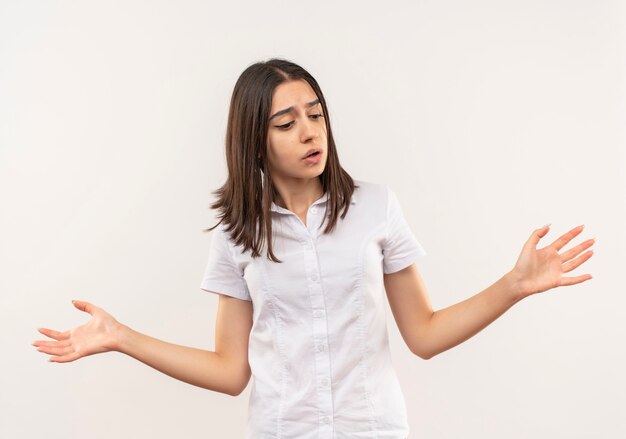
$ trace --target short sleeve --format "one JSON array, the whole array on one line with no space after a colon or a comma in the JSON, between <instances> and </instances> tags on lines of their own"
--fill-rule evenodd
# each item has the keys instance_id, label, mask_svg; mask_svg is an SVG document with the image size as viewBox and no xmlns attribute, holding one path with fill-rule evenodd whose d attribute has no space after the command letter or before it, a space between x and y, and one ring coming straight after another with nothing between
<instances>
[{"instance_id":1,"label":"short sleeve","mask_svg":"<svg viewBox=\"0 0 626 439\"><path fill-rule=\"evenodd\" d=\"M423 256L427 255L425 250L415 237L405 219L403 215L401 207L395 194L387 185L387 222L386 233L383 248L383 273L387 274L395 272L407 267Z\"/></svg>"},{"instance_id":2,"label":"short sleeve","mask_svg":"<svg viewBox=\"0 0 626 439\"><path fill-rule=\"evenodd\" d=\"M227 235L220 224L212 232L208 261L201 284L200 288L206 291L230 296L244 300L252 301L251 299L247 285L242 272L235 262Z\"/></svg>"}]
</instances>

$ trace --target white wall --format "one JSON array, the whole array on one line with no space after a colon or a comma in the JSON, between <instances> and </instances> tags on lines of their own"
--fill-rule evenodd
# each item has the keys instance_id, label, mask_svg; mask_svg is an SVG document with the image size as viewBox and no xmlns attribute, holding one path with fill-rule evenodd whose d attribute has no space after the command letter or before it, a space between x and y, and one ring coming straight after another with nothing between
<instances>
[{"instance_id":1,"label":"white wall","mask_svg":"<svg viewBox=\"0 0 626 439\"><path fill-rule=\"evenodd\" d=\"M98 355L67 364L50 363L30 345L40 325L65 330L88 320L69 303L74 298L92 301L139 331L173 342L213 350L217 296L199 290L211 236L200 230L213 224L210 193L225 180L224 137L230 93L239 74L251 63L279 55L301 64L317 78L327 98L342 164L356 178L389 184L397 193L409 223L429 254L419 265L435 309L445 308L483 290L511 268L530 232L550 221L553 225L541 247L580 223L587 228L571 245L596 236L595 257L570 275L592 273L594 279L575 286L558 288L522 301L474 338L426 362L410 354L388 312L394 360L407 399L412 438L610 438L626 436L622 413L626 403L623 263L626 246L626 166L625 7L621 1L524 1L318 2L2 1L0 12L0 438L173 438L243 437L249 389L236 399L178 382L120 353Z\"/></svg>"}]
</instances>

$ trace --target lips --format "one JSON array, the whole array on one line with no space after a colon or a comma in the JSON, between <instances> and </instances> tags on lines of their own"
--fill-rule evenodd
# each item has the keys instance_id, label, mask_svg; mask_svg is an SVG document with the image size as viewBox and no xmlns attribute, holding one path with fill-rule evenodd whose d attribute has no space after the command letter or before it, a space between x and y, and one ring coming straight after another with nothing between
<instances>
[{"instance_id":1,"label":"lips","mask_svg":"<svg viewBox=\"0 0 626 439\"><path fill-rule=\"evenodd\" d=\"M309 150L308 150L303 159L305 159L311 156L316 153L322 154L321 153L321 149L319 148L313 148Z\"/></svg>"}]
</instances>

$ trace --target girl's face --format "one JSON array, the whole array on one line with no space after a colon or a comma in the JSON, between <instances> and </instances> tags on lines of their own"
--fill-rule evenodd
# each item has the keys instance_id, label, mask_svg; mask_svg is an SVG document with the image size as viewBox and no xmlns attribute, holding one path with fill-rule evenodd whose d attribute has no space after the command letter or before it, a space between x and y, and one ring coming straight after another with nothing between
<instances>
[{"instance_id":1,"label":"girl's face","mask_svg":"<svg viewBox=\"0 0 626 439\"><path fill-rule=\"evenodd\" d=\"M267 149L268 167L272 180L287 182L294 179L305 180L317 177L323 172L327 158L327 138L322 107L313 89L305 80L284 82L275 88L272 98L272 104L268 129ZM304 159L310 149L319 149L318 162Z\"/></svg>"}]
</instances>

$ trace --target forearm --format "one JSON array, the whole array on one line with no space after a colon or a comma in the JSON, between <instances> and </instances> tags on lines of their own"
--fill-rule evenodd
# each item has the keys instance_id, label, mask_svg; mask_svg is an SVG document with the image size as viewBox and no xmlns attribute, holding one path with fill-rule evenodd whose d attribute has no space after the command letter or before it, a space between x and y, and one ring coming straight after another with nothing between
<instances>
[{"instance_id":1,"label":"forearm","mask_svg":"<svg viewBox=\"0 0 626 439\"><path fill-rule=\"evenodd\" d=\"M174 378L196 386L231 395L235 395L240 392L236 388L234 372L229 369L227 361L215 352L169 343L138 332L122 324L119 329L115 349L136 359L153 368Z\"/></svg>"},{"instance_id":2,"label":"forearm","mask_svg":"<svg viewBox=\"0 0 626 439\"><path fill-rule=\"evenodd\" d=\"M449 307L434 312L430 319L425 331L423 341L423 349L426 358L430 358L455 346L467 340L494 321L516 303L520 300L519 290L515 280L509 272L492 285L479 293L463 301Z\"/></svg>"}]
</instances>

